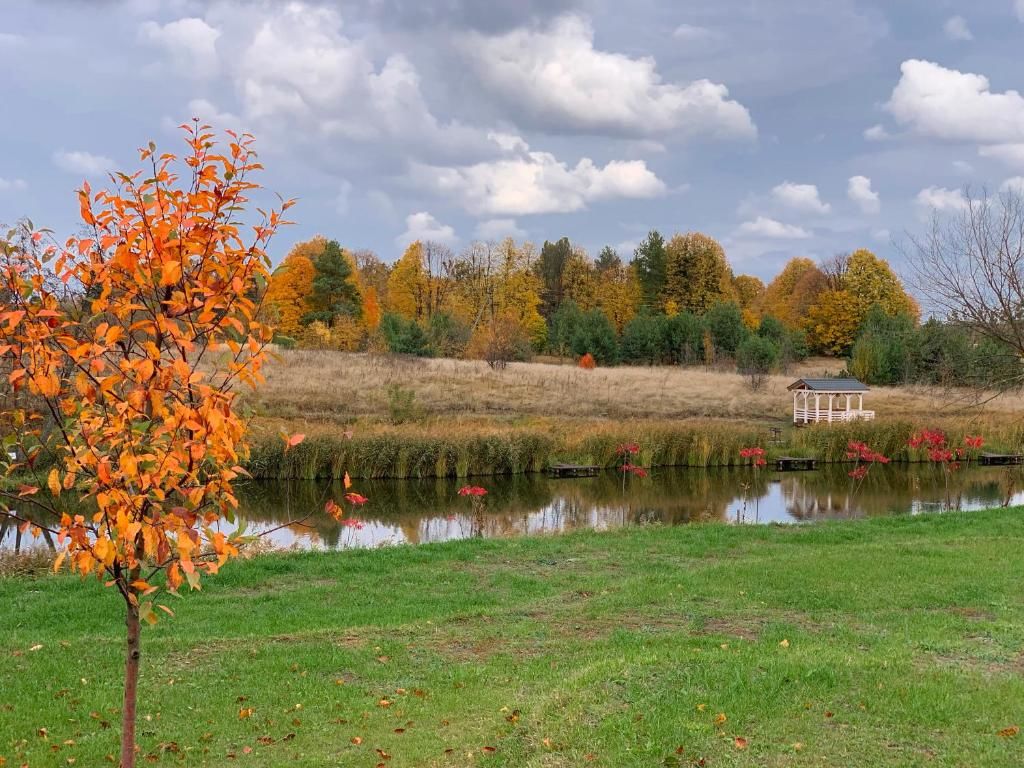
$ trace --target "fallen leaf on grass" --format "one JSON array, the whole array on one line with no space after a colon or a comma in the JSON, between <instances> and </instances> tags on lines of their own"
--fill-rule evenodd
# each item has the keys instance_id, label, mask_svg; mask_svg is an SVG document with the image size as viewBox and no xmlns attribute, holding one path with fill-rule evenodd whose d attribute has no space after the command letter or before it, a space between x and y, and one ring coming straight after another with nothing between
<instances>
[{"instance_id":1,"label":"fallen leaf on grass","mask_svg":"<svg viewBox=\"0 0 1024 768\"><path fill-rule=\"evenodd\" d=\"M788 640L789 639L782 639L784 640L780 641L779 646L784 648L788 648L790 644Z\"/></svg>"},{"instance_id":2,"label":"fallen leaf on grass","mask_svg":"<svg viewBox=\"0 0 1024 768\"><path fill-rule=\"evenodd\" d=\"M1013 725L1002 729L997 732L997 735L1004 738L1012 738L1018 735L1020 731L1020 727L1016 725Z\"/></svg>"},{"instance_id":3,"label":"fallen leaf on grass","mask_svg":"<svg viewBox=\"0 0 1024 768\"><path fill-rule=\"evenodd\" d=\"M239 719L246 719L252 716L254 712L254 709L250 707L246 708L241 708L239 711Z\"/></svg>"},{"instance_id":4,"label":"fallen leaf on grass","mask_svg":"<svg viewBox=\"0 0 1024 768\"><path fill-rule=\"evenodd\" d=\"M734 737L734 746L739 750L743 750L747 748L748 744L747 738L739 737Z\"/></svg>"},{"instance_id":5,"label":"fallen leaf on grass","mask_svg":"<svg viewBox=\"0 0 1024 768\"><path fill-rule=\"evenodd\" d=\"M354 745L361 745L361 744L363 740L360 736L356 736L351 738L350 742Z\"/></svg>"},{"instance_id":6,"label":"fallen leaf on grass","mask_svg":"<svg viewBox=\"0 0 1024 768\"><path fill-rule=\"evenodd\" d=\"M715 715L714 722L716 725L720 725L724 724L727 720L727 715L724 713L719 713Z\"/></svg>"}]
</instances>

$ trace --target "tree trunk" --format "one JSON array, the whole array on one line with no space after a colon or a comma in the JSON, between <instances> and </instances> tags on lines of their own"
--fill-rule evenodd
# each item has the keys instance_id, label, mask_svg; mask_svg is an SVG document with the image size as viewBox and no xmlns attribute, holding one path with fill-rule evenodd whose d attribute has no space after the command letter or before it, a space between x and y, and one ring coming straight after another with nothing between
<instances>
[{"instance_id":1,"label":"tree trunk","mask_svg":"<svg viewBox=\"0 0 1024 768\"><path fill-rule=\"evenodd\" d=\"M135 741L137 686L139 673L140 653L140 619L137 605L126 604L126 615L127 639L122 720L121 751L120 768L135 768Z\"/></svg>"}]
</instances>

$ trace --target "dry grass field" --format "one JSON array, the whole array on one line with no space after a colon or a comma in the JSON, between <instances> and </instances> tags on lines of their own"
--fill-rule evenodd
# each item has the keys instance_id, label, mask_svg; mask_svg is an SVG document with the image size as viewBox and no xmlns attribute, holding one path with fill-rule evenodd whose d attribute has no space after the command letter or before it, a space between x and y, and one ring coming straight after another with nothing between
<instances>
[{"instance_id":1,"label":"dry grass field","mask_svg":"<svg viewBox=\"0 0 1024 768\"><path fill-rule=\"evenodd\" d=\"M413 359L322 351L281 351L267 370L267 383L254 395L245 396L255 409L257 425L300 424L313 430L347 424L387 422L392 414L391 401L413 392L413 420L435 422L445 420L497 425L520 421L649 419L674 420L698 418L749 421L785 420L792 401L785 388L797 377L837 374L843 367L842 361L825 358L809 359L784 375L773 376L755 393L746 378L734 372L674 367L613 367L586 371L571 365L535 362L510 364L505 370L493 371L483 362L442 359ZM865 397L865 407L876 410L879 418L925 419L934 416L990 420L1001 413L1024 414L1024 405L1017 396L1003 395L989 399L962 392L920 387L877 387Z\"/></svg>"}]
</instances>

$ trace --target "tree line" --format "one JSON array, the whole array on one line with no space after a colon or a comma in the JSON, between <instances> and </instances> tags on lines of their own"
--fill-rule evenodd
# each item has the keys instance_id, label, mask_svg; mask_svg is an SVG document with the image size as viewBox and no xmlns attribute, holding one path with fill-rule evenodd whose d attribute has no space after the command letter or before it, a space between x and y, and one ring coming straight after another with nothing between
<instances>
[{"instance_id":1,"label":"tree line","mask_svg":"<svg viewBox=\"0 0 1024 768\"><path fill-rule=\"evenodd\" d=\"M919 326L920 309L886 261L863 248L819 264L804 256L791 259L768 285L754 275L735 275L719 242L697 231L666 238L652 229L627 263L609 246L593 257L566 237L537 247L508 238L500 242L474 242L458 253L439 243L414 241L392 266L369 251L347 251L338 242L321 236L296 245L273 274L266 300L278 328L278 342L286 346L482 359L495 367L540 354L579 358L589 355L598 363L734 365L758 383L760 377L813 353L850 358L850 371L874 384L955 379L977 362L979 343L966 327L934 321Z\"/></svg>"}]
</instances>

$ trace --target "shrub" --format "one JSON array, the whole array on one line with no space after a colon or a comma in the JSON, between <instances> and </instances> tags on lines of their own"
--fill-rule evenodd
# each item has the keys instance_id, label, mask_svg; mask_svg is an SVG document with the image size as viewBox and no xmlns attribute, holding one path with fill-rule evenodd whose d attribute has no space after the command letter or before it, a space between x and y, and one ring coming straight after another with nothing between
<instances>
[{"instance_id":1,"label":"shrub","mask_svg":"<svg viewBox=\"0 0 1024 768\"><path fill-rule=\"evenodd\" d=\"M433 357L433 351L429 339L423 329L415 320L403 318L399 315L387 312L381 319L380 331L389 351L396 354L403 354L426 357Z\"/></svg>"},{"instance_id":2,"label":"shrub","mask_svg":"<svg viewBox=\"0 0 1024 768\"><path fill-rule=\"evenodd\" d=\"M593 309L583 314L572 336L571 345L573 354L581 357L589 352L598 364L605 365L611 365L617 362L618 348L615 329L605 314L599 309Z\"/></svg>"},{"instance_id":3,"label":"shrub","mask_svg":"<svg viewBox=\"0 0 1024 768\"><path fill-rule=\"evenodd\" d=\"M393 424L400 424L416 420L420 415L420 411L415 401L415 392L396 383L389 385L387 389L388 405L388 412L390 420Z\"/></svg>"},{"instance_id":4,"label":"shrub","mask_svg":"<svg viewBox=\"0 0 1024 768\"><path fill-rule=\"evenodd\" d=\"M430 347L436 354L442 357L461 357L466 350L470 337L470 329L466 324L443 311L430 316L427 333Z\"/></svg>"},{"instance_id":5,"label":"shrub","mask_svg":"<svg viewBox=\"0 0 1024 768\"><path fill-rule=\"evenodd\" d=\"M467 356L473 359L485 360L492 369L504 369L508 362L528 359L531 351L531 343L521 326L514 317L500 315L487 325L482 325L473 333L467 348Z\"/></svg>"},{"instance_id":6,"label":"shrub","mask_svg":"<svg viewBox=\"0 0 1024 768\"><path fill-rule=\"evenodd\" d=\"M735 355L740 345L750 333L743 321L742 311L738 305L732 302L721 302L711 308L705 316L705 323L717 351L729 355Z\"/></svg>"},{"instance_id":7,"label":"shrub","mask_svg":"<svg viewBox=\"0 0 1024 768\"><path fill-rule=\"evenodd\" d=\"M667 319L662 316L656 316L643 312L631 320L624 328L620 346L621 359L625 362L634 363L644 363L653 365L662 361L665 352L664 335L664 326Z\"/></svg>"},{"instance_id":8,"label":"shrub","mask_svg":"<svg viewBox=\"0 0 1024 768\"><path fill-rule=\"evenodd\" d=\"M581 357L579 363L579 367L586 370L593 370L596 366L596 362L594 358L590 353L587 353Z\"/></svg>"},{"instance_id":9,"label":"shrub","mask_svg":"<svg viewBox=\"0 0 1024 768\"><path fill-rule=\"evenodd\" d=\"M779 364L779 349L776 343L770 339L755 335L750 335L740 345L737 351L737 366L740 373L749 377L751 388L756 391L761 388L768 374Z\"/></svg>"}]
</instances>

